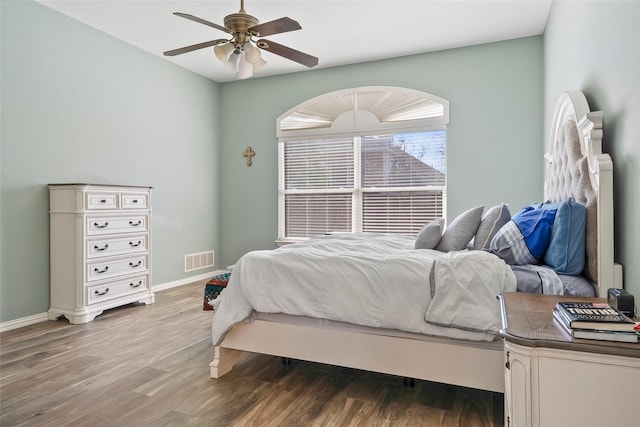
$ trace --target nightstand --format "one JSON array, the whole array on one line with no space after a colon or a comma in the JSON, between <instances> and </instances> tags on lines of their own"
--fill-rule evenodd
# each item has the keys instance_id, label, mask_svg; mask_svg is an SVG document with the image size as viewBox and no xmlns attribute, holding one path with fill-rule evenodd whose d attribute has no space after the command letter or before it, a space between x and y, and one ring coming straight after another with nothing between
<instances>
[{"instance_id":1,"label":"nightstand","mask_svg":"<svg viewBox=\"0 0 640 427\"><path fill-rule=\"evenodd\" d=\"M553 426L635 426L640 418L640 406L637 402L640 390L640 344L574 339L554 322L552 311L557 301L605 301L597 298L583 298L517 293L506 293L500 296L503 329L499 332L504 340L505 381L505 427L524 426L540 427Z\"/></svg>"}]
</instances>

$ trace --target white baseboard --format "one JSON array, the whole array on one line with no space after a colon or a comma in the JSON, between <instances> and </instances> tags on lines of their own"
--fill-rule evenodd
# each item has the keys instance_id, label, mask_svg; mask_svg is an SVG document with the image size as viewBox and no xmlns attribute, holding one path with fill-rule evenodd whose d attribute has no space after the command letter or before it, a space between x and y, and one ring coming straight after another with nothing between
<instances>
[{"instance_id":1,"label":"white baseboard","mask_svg":"<svg viewBox=\"0 0 640 427\"><path fill-rule=\"evenodd\" d=\"M38 323L48 320L48 314L45 312L0 323L0 333ZM217 270L207 273L203 273L199 275L164 283L157 285L152 285L152 291L156 292L192 283L196 281L203 280L213 277L215 275L225 271L226 270Z\"/></svg>"},{"instance_id":2,"label":"white baseboard","mask_svg":"<svg viewBox=\"0 0 640 427\"><path fill-rule=\"evenodd\" d=\"M48 320L48 316L46 312L29 316L8 321L0 323L0 333L3 332L42 322Z\"/></svg>"},{"instance_id":3,"label":"white baseboard","mask_svg":"<svg viewBox=\"0 0 640 427\"><path fill-rule=\"evenodd\" d=\"M196 281L208 279L220 273L224 272L224 270L217 270L205 273L195 276L191 276L187 278L177 280L157 285L152 285L152 291L156 292L192 283Z\"/></svg>"}]
</instances>

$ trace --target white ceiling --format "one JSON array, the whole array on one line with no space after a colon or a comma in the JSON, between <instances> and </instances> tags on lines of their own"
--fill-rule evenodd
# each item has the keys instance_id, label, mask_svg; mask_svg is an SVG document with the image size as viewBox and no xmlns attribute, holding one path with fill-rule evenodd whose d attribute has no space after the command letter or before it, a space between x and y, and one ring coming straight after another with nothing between
<instances>
[{"instance_id":1,"label":"white ceiling","mask_svg":"<svg viewBox=\"0 0 640 427\"><path fill-rule=\"evenodd\" d=\"M553 0L445 0L383 1L303 0L289 1L245 0L245 12L264 22L287 16L299 22L303 30L269 36L273 41L318 57L320 62L314 69L350 64L542 34ZM39 0L45 5L88 25L187 69L218 82L235 81L235 74L216 59L211 47L173 57L162 56L165 51L215 39L229 37L225 32L173 15L172 12L184 12L223 26L223 16L240 11L240 1L204 0L197 1L157 0ZM267 52L262 53L268 64L254 74L253 78L308 70L304 66Z\"/></svg>"}]
</instances>

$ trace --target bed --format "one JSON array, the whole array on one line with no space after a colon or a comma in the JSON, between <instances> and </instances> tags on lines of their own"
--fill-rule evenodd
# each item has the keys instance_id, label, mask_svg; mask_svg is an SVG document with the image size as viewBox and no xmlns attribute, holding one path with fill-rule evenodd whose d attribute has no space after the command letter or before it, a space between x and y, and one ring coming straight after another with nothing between
<instances>
[{"instance_id":1,"label":"bed","mask_svg":"<svg viewBox=\"0 0 640 427\"><path fill-rule=\"evenodd\" d=\"M495 230L485 246L474 248L480 237L476 234L470 249L445 251L435 248L413 249L418 239L398 236L329 235L273 251L259 251L245 255L234 268L229 285L217 302L212 327L214 358L210 365L211 378L218 378L230 371L243 351L280 356L468 387L496 392L504 392L502 341L497 338L499 311L496 295L502 292L520 290L521 272L504 260L513 254L498 243L515 220L535 211L537 225L548 215L542 205L526 207ZM611 158L601 150L603 113L590 111L585 96L577 90L561 94L554 115L546 158L545 205L555 205L554 215L570 201L585 207L583 259L578 277L585 276L594 295L604 296L609 287L622 287L622 269L613 259L613 167ZM360 296L350 294L351 287L364 288L352 278L362 273L369 285ZM356 247L367 247L366 261L354 261L351 251ZM388 307L394 307L408 317L415 311L420 319L408 321ZM291 270L290 265L304 265L309 276ZM481 315L470 315L473 304L488 312ZM440 245L449 228L454 229L454 220L440 236ZM571 293L563 281L558 292ZM475 296L469 298L468 285L474 285ZM299 258L303 252L310 261L305 264ZM362 304L363 311L347 309ZM550 292L543 282L541 293ZM290 282L294 287L288 288L280 284ZM329 264L317 260L333 258ZM363 236L372 239L370 244L362 240ZM333 256L326 256L324 245ZM403 293L395 292L402 285ZM479 224L473 231L479 234ZM347 306L340 310L332 307Z\"/></svg>"}]
</instances>

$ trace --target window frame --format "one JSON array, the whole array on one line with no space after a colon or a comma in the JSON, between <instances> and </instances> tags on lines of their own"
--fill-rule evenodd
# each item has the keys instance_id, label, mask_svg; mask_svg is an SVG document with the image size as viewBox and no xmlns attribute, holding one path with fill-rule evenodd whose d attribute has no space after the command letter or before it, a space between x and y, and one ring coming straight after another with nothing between
<instances>
[{"instance_id":1,"label":"window frame","mask_svg":"<svg viewBox=\"0 0 640 427\"><path fill-rule=\"evenodd\" d=\"M363 137L368 136L430 131L435 130L446 130L449 122L449 103L446 99L424 92L406 88L383 86L375 86L347 89L324 94L301 103L281 115L277 120L278 160L278 244L304 240L308 238L296 238L285 236L286 226L284 153L285 143L298 140L307 140L348 137L354 138L354 154L360 152L358 145ZM400 119L382 117L379 110L377 115L368 110L358 109L358 96L361 92L369 95L378 93L382 96L396 96L394 107L396 111L400 108L400 114L394 115ZM354 188L350 190L353 196L352 208L352 230L357 232L362 230L362 213L363 193L371 190L362 188L359 173L354 173ZM410 111L403 116L402 104L398 104L398 97L406 97L409 111L411 106L422 102L423 105L441 107L441 114L435 117L420 117L421 112ZM331 106L323 111L325 117L319 118L310 116L308 111L313 111L321 103L344 98L349 96L353 97L353 109L347 109L343 106L332 111ZM304 129L304 123L287 127L283 123L291 124L297 113L312 125ZM445 180L442 191L443 216L446 216L447 185ZM418 117L407 119L407 116L412 114ZM356 156L355 162L360 162L360 157ZM318 125L321 119L325 121L322 125ZM391 188L389 192L398 190L398 188Z\"/></svg>"}]
</instances>

